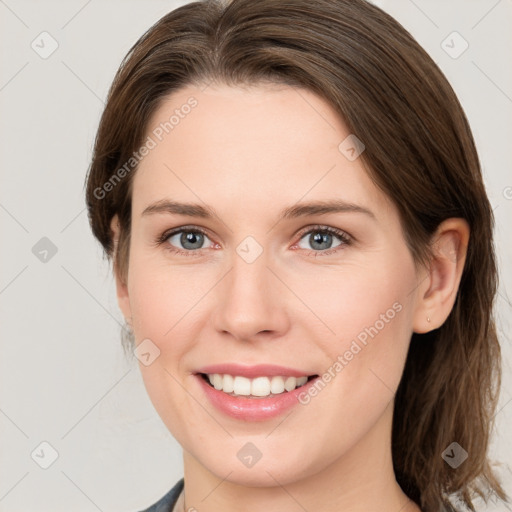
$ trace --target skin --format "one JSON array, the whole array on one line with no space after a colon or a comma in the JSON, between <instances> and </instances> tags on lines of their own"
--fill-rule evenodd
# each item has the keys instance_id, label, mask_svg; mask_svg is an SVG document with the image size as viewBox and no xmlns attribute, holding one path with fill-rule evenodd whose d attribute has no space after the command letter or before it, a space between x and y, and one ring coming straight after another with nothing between
<instances>
[{"instance_id":1,"label":"skin","mask_svg":"<svg viewBox=\"0 0 512 512\"><path fill-rule=\"evenodd\" d=\"M131 243L127 279L115 274L120 308L133 329L137 344L148 337L161 352L151 365L139 365L149 397L171 433L183 447L185 490L176 510L269 512L278 511L419 511L396 484L391 457L391 431L394 396L402 374L411 335L440 327L452 309L466 256L469 228L462 218L443 221L434 237L434 256L429 269L416 266L403 238L396 206L369 180L360 158L350 162L337 147L350 133L329 105L310 91L268 84L239 88L216 84L202 89L191 84L167 97L149 123L147 135L193 95L199 104L141 161L133 182ZM349 348L352 341L398 301L402 310L306 405L295 405L290 414L262 422L246 422L226 416L209 403L193 374L202 365L226 362L279 364L304 370L305 375L322 374ZM300 202L339 199L370 209L375 217L358 212L332 213L278 221L279 211ZM163 198L212 206L219 216L209 219L165 213L141 215L147 206ZM154 241L168 229L191 225L208 231L200 249L188 249L188 255L171 253L169 246L186 251L178 235L158 246ZM309 229L317 225L341 229L353 240L346 245L335 235L327 239L327 250L311 242ZM264 250L254 262L248 264L235 250L246 237L251 235ZM236 456L239 449L251 441L263 455L251 469L244 466ZM120 233L116 216L111 225L115 241Z\"/></svg>"}]
</instances>

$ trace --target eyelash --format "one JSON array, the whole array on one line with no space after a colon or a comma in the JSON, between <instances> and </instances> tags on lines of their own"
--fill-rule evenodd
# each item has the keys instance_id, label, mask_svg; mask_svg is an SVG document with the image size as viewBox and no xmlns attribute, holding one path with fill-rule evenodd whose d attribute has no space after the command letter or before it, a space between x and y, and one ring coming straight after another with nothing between
<instances>
[{"instance_id":1,"label":"eyelash","mask_svg":"<svg viewBox=\"0 0 512 512\"><path fill-rule=\"evenodd\" d=\"M337 236L341 242L336 248L316 251L312 250L308 251L316 256L327 256L340 250L352 243L351 237L339 229L327 226L317 225L307 229L299 234L299 242L306 235L313 233L331 234ZM158 246L165 244L173 235L184 232L187 233L199 233L209 238L208 233L201 228L184 226L165 232L155 240L155 244ZM187 256L200 256L199 252L203 249L187 250L183 250L168 244L169 245L165 249L172 253Z\"/></svg>"}]
</instances>

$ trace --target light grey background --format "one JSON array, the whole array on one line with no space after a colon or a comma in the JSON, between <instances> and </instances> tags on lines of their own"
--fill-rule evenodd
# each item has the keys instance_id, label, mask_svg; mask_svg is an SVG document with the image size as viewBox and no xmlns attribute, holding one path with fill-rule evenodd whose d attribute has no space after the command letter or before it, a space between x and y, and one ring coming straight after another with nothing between
<instances>
[{"instance_id":1,"label":"light grey background","mask_svg":"<svg viewBox=\"0 0 512 512\"><path fill-rule=\"evenodd\" d=\"M2 255L0 270L1 351L0 362L0 511L137 511L159 499L182 475L181 451L151 406L136 364L125 362L119 338L122 317L117 307L113 278L87 223L83 186L94 137L108 87L124 55L139 36L168 11L187 2L155 0L88 0L56 1L0 0L0 212ZM471 123L483 165L486 184L496 217L496 243L502 272L497 312L504 357L504 380L491 456L502 464L500 471L508 492L512 494L512 452L510 428L512 411L511 350L512 174L511 169L512 119L512 0L383 0L375 2L399 20L420 42L447 75L459 97ZM42 237L50 239L57 252L44 252ZM480 510L512 510L510 506L492 504ZM46 470L39 466L50 463L54 449L59 456ZM455 59L466 42L470 47ZM53 43L59 47L47 57Z\"/></svg>"}]
</instances>

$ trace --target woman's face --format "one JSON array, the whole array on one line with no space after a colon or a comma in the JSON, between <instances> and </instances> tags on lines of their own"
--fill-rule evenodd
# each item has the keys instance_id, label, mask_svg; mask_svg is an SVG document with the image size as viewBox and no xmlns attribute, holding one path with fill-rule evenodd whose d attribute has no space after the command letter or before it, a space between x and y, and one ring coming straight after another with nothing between
<instances>
[{"instance_id":1,"label":"woman's face","mask_svg":"<svg viewBox=\"0 0 512 512\"><path fill-rule=\"evenodd\" d=\"M402 233L397 209L368 177L357 154L361 150L333 110L322 99L305 90L266 85L244 88L211 85L203 90L191 85L169 96L151 119L141 162L133 181L132 226L127 287L118 286L120 305L127 318L131 316L143 379L148 393L161 418L195 464L222 479L255 486L296 481L343 460L354 471L353 460L370 460L389 449L393 396L399 384L414 323L419 278ZM213 378L216 390L200 374L215 374L237 376ZM304 386L294 391L281 390L304 383L300 377L310 378ZM197 205L179 208L171 203ZM265 398L242 394L269 395Z\"/></svg>"}]
</instances>

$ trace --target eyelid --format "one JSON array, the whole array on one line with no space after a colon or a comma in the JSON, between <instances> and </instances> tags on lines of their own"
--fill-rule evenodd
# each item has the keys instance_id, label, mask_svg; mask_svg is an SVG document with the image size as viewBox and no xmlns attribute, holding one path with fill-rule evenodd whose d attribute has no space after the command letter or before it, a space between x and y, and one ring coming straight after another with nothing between
<instances>
[{"instance_id":1,"label":"eyelid","mask_svg":"<svg viewBox=\"0 0 512 512\"><path fill-rule=\"evenodd\" d=\"M335 235L341 238L351 239L352 241L353 237L343 230L332 226L319 224L315 224L313 225L307 226L299 231L296 236L298 236L301 238L305 235L311 232L327 232Z\"/></svg>"}]
</instances>

